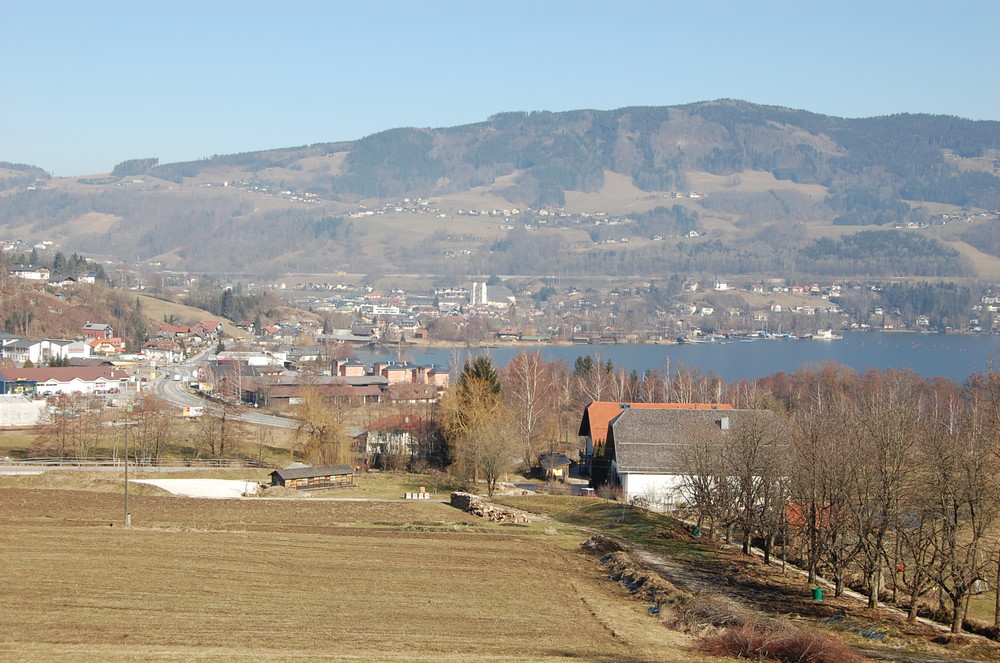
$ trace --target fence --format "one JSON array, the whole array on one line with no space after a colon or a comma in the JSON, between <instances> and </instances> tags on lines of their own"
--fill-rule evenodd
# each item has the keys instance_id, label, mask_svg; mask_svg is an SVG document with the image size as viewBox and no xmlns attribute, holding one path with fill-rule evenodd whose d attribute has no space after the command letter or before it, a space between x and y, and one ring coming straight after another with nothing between
<instances>
[{"instance_id":1,"label":"fence","mask_svg":"<svg viewBox=\"0 0 1000 663\"><path fill-rule=\"evenodd\" d=\"M179 468L183 467L204 468L264 468L270 466L248 458L241 459L205 458L189 459L137 458L130 457L128 461L131 467L166 467ZM13 466L113 467L124 466L123 458L105 457L89 457L85 458L71 457L38 457L26 459L3 459L2 464Z\"/></svg>"}]
</instances>

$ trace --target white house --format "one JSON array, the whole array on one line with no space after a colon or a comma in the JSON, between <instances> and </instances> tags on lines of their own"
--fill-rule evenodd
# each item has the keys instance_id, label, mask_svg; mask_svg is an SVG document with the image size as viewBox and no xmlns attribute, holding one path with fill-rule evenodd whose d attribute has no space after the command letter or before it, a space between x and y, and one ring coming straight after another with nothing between
<instances>
[{"instance_id":1,"label":"white house","mask_svg":"<svg viewBox=\"0 0 1000 663\"><path fill-rule=\"evenodd\" d=\"M400 414L385 417L374 422L367 427L366 450L368 454L376 458L385 454L398 455L408 458L417 450L419 435L426 430L427 423L419 417L411 415Z\"/></svg>"},{"instance_id":2,"label":"white house","mask_svg":"<svg viewBox=\"0 0 1000 663\"><path fill-rule=\"evenodd\" d=\"M762 425L775 434L771 437L778 443L784 430L779 418L772 411L738 409L724 410L627 408L610 422L603 459L607 477L593 476L598 483L604 480L621 488L623 501L629 502L640 501L655 510L663 510L674 504L686 501L685 486L691 473L690 453L693 442L726 444L727 439L739 434L740 428L747 425Z\"/></svg>"},{"instance_id":3,"label":"white house","mask_svg":"<svg viewBox=\"0 0 1000 663\"><path fill-rule=\"evenodd\" d=\"M52 359L86 358L90 356L89 349L84 343L65 339L42 339L38 340L18 338L14 340L4 339L0 348L0 358L8 359L16 363L22 363L29 361L35 365L41 365Z\"/></svg>"},{"instance_id":4,"label":"white house","mask_svg":"<svg viewBox=\"0 0 1000 663\"><path fill-rule=\"evenodd\" d=\"M41 281L48 281L50 277L50 271L48 268L29 265L15 265L9 269L9 275L28 280Z\"/></svg>"}]
</instances>

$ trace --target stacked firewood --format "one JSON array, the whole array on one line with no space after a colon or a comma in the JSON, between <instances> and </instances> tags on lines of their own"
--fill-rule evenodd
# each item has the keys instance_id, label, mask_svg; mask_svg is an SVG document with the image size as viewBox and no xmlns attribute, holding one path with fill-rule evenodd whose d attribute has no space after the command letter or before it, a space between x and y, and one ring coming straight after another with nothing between
<instances>
[{"instance_id":1,"label":"stacked firewood","mask_svg":"<svg viewBox=\"0 0 1000 663\"><path fill-rule=\"evenodd\" d=\"M453 506L496 523L523 523L529 520L527 514L510 508L485 502L482 498L468 493L454 492L451 496L450 504Z\"/></svg>"}]
</instances>

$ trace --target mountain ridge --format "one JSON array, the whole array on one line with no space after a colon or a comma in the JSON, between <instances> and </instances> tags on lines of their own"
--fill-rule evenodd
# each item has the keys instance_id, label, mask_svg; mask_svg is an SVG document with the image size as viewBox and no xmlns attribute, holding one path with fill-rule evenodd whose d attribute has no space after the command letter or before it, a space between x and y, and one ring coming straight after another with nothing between
<instances>
[{"instance_id":1,"label":"mountain ridge","mask_svg":"<svg viewBox=\"0 0 1000 663\"><path fill-rule=\"evenodd\" d=\"M133 159L117 165L115 175L45 179L34 166L0 163L0 239L19 234L69 243L91 256L162 261L180 269L233 268L250 263L269 273L314 270L366 272L372 269L453 273L516 273L525 269L502 255L542 244L550 254L579 253L593 258L555 264L568 273L593 270L634 271L621 264L636 256L652 270L748 272L735 261L680 261L650 250L649 241L700 235L693 247L719 240L732 252L760 243L755 234L777 228L802 249L819 237L865 228L917 227L945 242L965 242L995 257L1000 254L995 230L983 222L962 230L932 227L946 215L992 213L1000 208L1000 122L911 114L852 119L727 99L665 107L627 107L611 111L505 112L476 123L444 128L395 128L351 141L320 143L162 165L155 159ZM804 261L754 255L755 271L803 273ZM469 211L500 212L505 224L459 217ZM601 215L624 218L623 227L582 220ZM539 215L545 210L578 216L570 223ZM78 220L96 213L106 220L98 230ZM969 267L946 270L954 277L976 273ZM600 261L609 250L633 255Z\"/></svg>"}]
</instances>

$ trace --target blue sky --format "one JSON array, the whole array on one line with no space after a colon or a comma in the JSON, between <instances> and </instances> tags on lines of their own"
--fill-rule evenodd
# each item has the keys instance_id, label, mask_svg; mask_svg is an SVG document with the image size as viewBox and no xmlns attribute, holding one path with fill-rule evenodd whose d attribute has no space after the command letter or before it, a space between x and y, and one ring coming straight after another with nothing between
<instances>
[{"instance_id":1,"label":"blue sky","mask_svg":"<svg viewBox=\"0 0 1000 663\"><path fill-rule=\"evenodd\" d=\"M164 163L263 149L351 139L399 126L443 127L480 121L499 111L597 109L681 104L726 97L846 117L863 117L905 112L945 114L1000 121L1000 52L996 40L1000 9L997 0L903 1L891 0L659 0L517 0L489 3L474 0L232 1L176 1L165 3L58 0L42 4L0 1L0 31L7 56L0 84L0 161L35 164L58 176L106 172L125 159L157 157Z\"/></svg>"}]
</instances>

